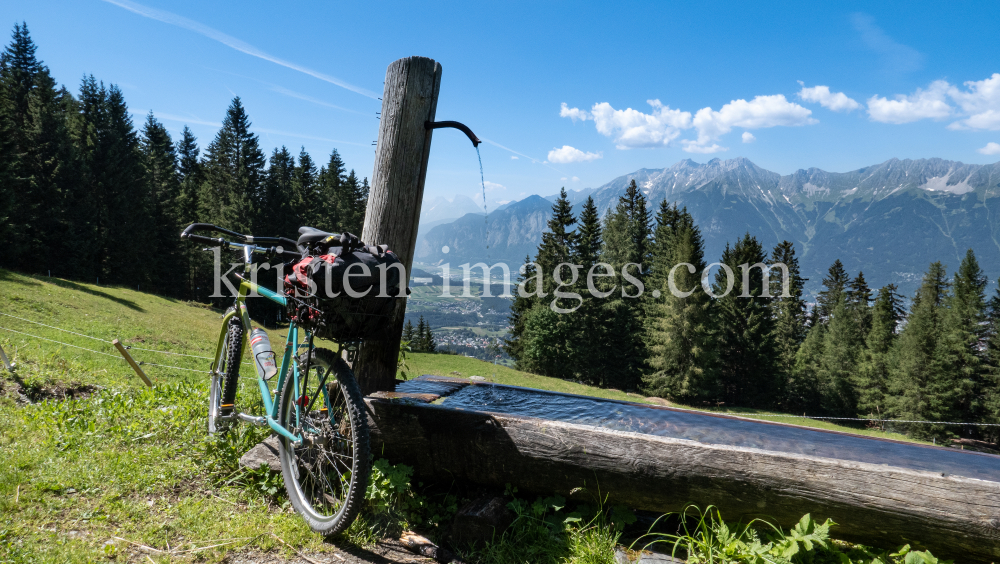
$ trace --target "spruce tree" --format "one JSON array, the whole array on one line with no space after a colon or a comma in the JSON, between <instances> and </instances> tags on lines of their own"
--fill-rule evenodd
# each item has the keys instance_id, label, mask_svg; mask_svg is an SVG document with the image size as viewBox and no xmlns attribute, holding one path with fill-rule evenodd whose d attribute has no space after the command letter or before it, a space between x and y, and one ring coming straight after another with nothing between
<instances>
[{"instance_id":1,"label":"spruce tree","mask_svg":"<svg viewBox=\"0 0 1000 564\"><path fill-rule=\"evenodd\" d=\"M669 210L662 206L657 218L657 227L652 259L654 273L660 270L660 275L649 279L656 281L654 287L661 295L650 300L648 310L649 334L647 347L651 372L644 379L648 393L681 401L705 400L717 398L717 353L712 321L711 300L701 287L700 276L705 267L703 241L699 230L687 210L678 211L675 206ZM680 266L675 271L672 290L669 275L675 264ZM673 295L675 289L682 293L691 292L688 296ZM682 262L693 266L692 273Z\"/></svg>"},{"instance_id":2,"label":"spruce tree","mask_svg":"<svg viewBox=\"0 0 1000 564\"><path fill-rule=\"evenodd\" d=\"M206 150L204 166L205 181L199 198L206 221L242 233L253 233L259 207L259 200L265 169L265 157L259 146L259 138L250 131L251 123L238 95L227 110L222 127Z\"/></svg>"},{"instance_id":3,"label":"spruce tree","mask_svg":"<svg viewBox=\"0 0 1000 564\"><path fill-rule=\"evenodd\" d=\"M574 315L574 322L583 330L579 331L572 344L572 353L573 371L581 381L591 384L597 384L601 381L600 352L605 342L604 321L601 311L603 300L592 295L587 285L587 276L591 269L599 262L603 241L600 217L595 203L592 197L588 197L581 209L576 250L576 262L581 266L580 275L574 291L583 297L583 301Z\"/></svg>"},{"instance_id":4,"label":"spruce tree","mask_svg":"<svg viewBox=\"0 0 1000 564\"><path fill-rule=\"evenodd\" d=\"M161 293L175 293L176 289L181 288L184 281L183 255L178 234L182 228L181 219L177 205L180 195L180 181L174 144L165 127L155 119L154 114L150 112L143 127L140 142L140 148L153 221L147 227L152 237L150 250L156 259L150 263L152 289Z\"/></svg>"},{"instance_id":5,"label":"spruce tree","mask_svg":"<svg viewBox=\"0 0 1000 564\"><path fill-rule=\"evenodd\" d=\"M840 299L842 295L846 290L850 280L848 275L841 261L837 258L834 263L828 270L828 274L822 281L824 289L818 293L817 301L816 312L821 321L825 322Z\"/></svg>"},{"instance_id":6,"label":"spruce tree","mask_svg":"<svg viewBox=\"0 0 1000 564\"><path fill-rule=\"evenodd\" d=\"M429 323L426 324L424 344L424 352L431 353L436 353L436 344L432 330Z\"/></svg>"},{"instance_id":7,"label":"spruce tree","mask_svg":"<svg viewBox=\"0 0 1000 564\"><path fill-rule=\"evenodd\" d=\"M871 308L872 296L872 292L865 279L863 273L859 271L858 275L850 281L849 285L846 291L846 301L849 311L855 318L862 340L866 339L872 323L872 313Z\"/></svg>"},{"instance_id":8,"label":"spruce tree","mask_svg":"<svg viewBox=\"0 0 1000 564\"><path fill-rule=\"evenodd\" d=\"M547 229L542 235L542 241L538 248L537 262L542 271L545 282L544 290L549 294L556 285L553 276L558 265L562 263L571 263L575 262L578 240L578 235L573 229L576 220L572 213L572 207L568 200L566 190L562 187L559 197L552 207L552 214L547 224ZM569 274L568 270L564 269L563 276L564 281ZM567 303L562 305L568 308L577 305Z\"/></svg>"},{"instance_id":9,"label":"spruce tree","mask_svg":"<svg viewBox=\"0 0 1000 564\"><path fill-rule=\"evenodd\" d=\"M894 346L887 398L887 413L892 418L908 420L933 421L954 421L955 392L947 375L948 368L946 359L941 358L941 339L945 306L949 292L945 269L940 262L934 262L925 274L921 285L913 299L907 323ZM949 437L953 430L947 426L927 424L911 424L907 426L909 434L918 438Z\"/></svg>"},{"instance_id":10,"label":"spruce tree","mask_svg":"<svg viewBox=\"0 0 1000 564\"><path fill-rule=\"evenodd\" d=\"M848 296L842 293L838 301L830 312L824 333L823 347L816 373L816 381L819 387L820 407L824 413L845 417L853 417L856 412L857 400L853 378L856 368L858 356L864 345L862 331L853 306L848 303Z\"/></svg>"},{"instance_id":11,"label":"spruce tree","mask_svg":"<svg viewBox=\"0 0 1000 564\"><path fill-rule=\"evenodd\" d=\"M748 266L766 261L766 256L758 240L747 232L732 248L727 244L720 261L731 269L734 279L733 289L726 294L727 276L722 268L716 274L713 293L721 296L715 302L716 326L719 330L719 378L723 398L727 405L761 407L776 404L780 396L781 379L776 374L775 365L774 324L770 309L770 299L762 296L764 275L760 268L750 268L749 275L748 297L738 297L742 292L742 265Z\"/></svg>"},{"instance_id":12,"label":"spruce tree","mask_svg":"<svg viewBox=\"0 0 1000 564\"><path fill-rule=\"evenodd\" d=\"M619 199L615 208L608 213L604 220L602 260L614 267L615 277L602 278L598 288L602 291L612 291L610 295L602 300L602 315L606 340L598 360L603 385L628 390L637 389L641 382L641 376L646 370L644 307L639 288L625 278L623 271L627 266L629 276L644 284L645 270L649 268L649 258L651 227L646 199L633 180Z\"/></svg>"},{"instance_id":13,"label":"spruce tree","mask_svg":"<svg viewBox=\"0 0 1000 564\"><path fill-rule=\"evenodd\" d=\"M576 322L578 310L567 313L558 313L553 309L572 310L581 305L577 299L557 299L553 297L551 301L540 300L534 307L550 308L549 314L540 312L526 317L523 332L524 341L530 364L543 375L562 378L576 378L577 364L574 360L573 352L583 329ZM537 262L542 275L544 293L551 295L559 285L555 280L556 271L562 263L576 263L578 234L571 228L576 222L564 187L552 208L552 213L538 249ZM567 281L571 279L570 269L565 267L560 270L561 279ZM543 354L544 348L551 345L555 340L563 344ZM564 287L562 291L573 291Z\"/></svg>"},{"instance_id":14,"label":"spruce tree","mask_svg":"<svg viewBox=\"0 0 1000 564\"><path fill-rule=\"evenodd\" d=\"M348 174L343 185L340 211L343 230L360 236L362 232L367 200L367 179L362 183L352 169Z\"/></svg>"},{"instance_id":15,"label":"spruce tree","mask_svg":"<svg viewBox=\"0 0 1000 564\"><path fill-rule=\"evenodd\" d=\"M803 297L805 280L801 278L799 263L793 243L786 240L775 246L771 255L771 264L784 264L788 270L788 297L783 297L784 283L778 270L771 279L770 286L772 314L774 319L774 343L778 355L777 362L778 368L786 379L790 377L794 369L798 350L806 336L807 307Z\"/></svg>"},{"instance_id":16,"label":"spruce tree","mask_svg":"<svg viewBox=\"0 0 1000 564\"><path fill-rule=\"evenodd\" d=\"M953 291L946 303L947 308L943 323L942 350L940 354L947 368L947 375L954 394L954 411L959 419L971 422L978 414L983 378L987 332L987 307L985 293L987 281L972 249L968 249L954 278Z\"/></svg>"},{"instance_id":17,"label":"spruce tree","mask_svg":"<svg viewBox=\"0 0 1000 564\"><path fill-rule=\"evenodd\" d=\"M527 313L537 300L534 294L536 293L535 282L536 270L530 256L525 256L524 273L519 272L517 280L518 285L525 283L525 291L529 296L522 296L519 290L512 292L514 296L512 302L508 319L510 329L502 344L503 349L515 362L515 366L518 370L530 371L530 364L524 355L524 337L525 321Z\"/></svg>"},{"instance_id":18,"label":"spruce tree","mask_svg":"<svg viewBox=\"0 0 1000 564\"><path fill-rule=\"evenodd\" d=\"M979 413L977 419L981 423L1000 424L1000 280L998 280L998 289L994 295L989 301L987 311L986 339L986 354L982 385L979 391ZM982 427L980 431L983 438L995 444L1000 443L1000 427Z\"/></svg>"},{"instance_id":19,"label":"spruce tree","mask_svg":"<svg viewBox=\"0 0 1000 564\"><path fill-rule=\"evenodd\" d=\"M405 324L402 333L401 340L411 345L411 351L414 343L415 333L415 329L412 323L412 320L408 319Z\"/></svg>"},{"instance_id":20,"label":"spruce tree","mask_svg":"<svg viewBox=\"0 0 1000 564\"><path fill-rule=\"evenodd\" d=\"M346 207L342 202L344 195L344 186L347 176L346 167L337 150L333 148L327 165L321 168L318 177L319 204L324 213L323 220L325 224L330 225L333 232L349 231L343 227L343 218L341 210ZM305 202L299 205L304 208Z\"/></svg>"},{"instance_id":21,"label":"spruce tree","mask_svg":"<svg viewBox=\"0 0 1000 564\"><path fill-rule=\"evenodd\" d=\"M805 339L796 353L794 366L789 377L786 382L783 397L783 405L786 410L796 413L811 414L819 413L820 407L820 386L818 380L818 375L824 352L825 337L827 326L814 318L814 322L809 326Z\"/></svg>"},{"instance_id":22,"label":"spruce tree","mask_svg":"<svg viewBox=\"0 0 1000 564\"><path fill-rule=\"evenodd\" d=\"M902 297L897 293L895 284L889 284L879 290L872 310L871 327L867 335L865 346L861 353L853 385L857 391L857 406L858 416L880 419L885 417L890 365L890 353L896 340L898 327L904 316L902 305Z\"/></svg>"},{"instance_id":23,"label":"spruce tree","mask_svg":"<svg viewBox=\"0 0 1000 564\"><path fill-rule=\"evenodd\" d=\"M330 215L327 210L330 206L322 200L319 186L318 171L310 156L303 147L301 147L297 165L294 167L292 187L290 193L286 194L286 198L291 198L296 203L292 206L297 212L299 222L303 225L311 226L322 230L336 232L337 226L329 223ZM296 233L298 226L296 226L290 233Z\"/></svg>"},{"instance_id":24,"label":"spruce tree","mask_svg":"<svg viewBox=\"0 0 1000 564\"><path fill-rule=\"evenodd\" d=\"M427 352L427 333L428 327L422 315L418 319L414 340L415 346L411 347L414 352Z\"/></svg>"},{"instance_id":25,"label":"spruce tree","mask_svg":"<svg viewBox=\"0 0 1000 564\"><path fill-rule=\"evenodd\" d=\"M268 162L268 166L263 185L263 209L268 210L263 219L268 220L266 225L262 228L267 235L282 236L297 239L297 229L303 225L308 225L296 211L296 203L300 200L298 191L299 183L295 181L296 169L294 158L285 146L273 150Z\"/></svg>"}]
</instances>

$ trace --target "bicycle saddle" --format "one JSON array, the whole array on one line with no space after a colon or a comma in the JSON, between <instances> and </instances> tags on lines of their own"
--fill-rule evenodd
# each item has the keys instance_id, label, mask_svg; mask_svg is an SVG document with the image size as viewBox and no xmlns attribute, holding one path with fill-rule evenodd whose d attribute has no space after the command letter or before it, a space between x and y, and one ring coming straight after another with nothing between
<instances>
[{"instance_id":1,"label":"bicycle saddle","mask_svg":"<svg viewBox=\"0 0 1000 564\"><path fill-rule=\"evenodd\" d=\"M303 226L298 229L300 235L297 241L297 245L302 248L315 243L332 236L339 240L339 235L319 230L312 227Z\"/></svg>"}]
</instances>

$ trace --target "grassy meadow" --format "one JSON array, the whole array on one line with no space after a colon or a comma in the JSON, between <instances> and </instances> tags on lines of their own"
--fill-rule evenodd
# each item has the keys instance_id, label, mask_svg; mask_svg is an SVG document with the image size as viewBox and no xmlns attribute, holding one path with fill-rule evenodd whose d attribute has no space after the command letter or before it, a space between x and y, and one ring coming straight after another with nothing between
<instances>
[{"instance_id":1,"label":"grassy meadow","mask_svg":"<svg viewBox=\"0 0 1000 564\"><path fill-rule=\"evenodd\" d=\"M268 432L242 425L222 439L208 437L205 428L208 386L206 357L213 354L222 312L125 288L111 288L0 270L0 343L16 367L13 375L0 368L0 525L0 562L77 563L101 561L220 562L235 550L273 551L292 557L292 548L329 559L350 545L370 545L383 532L397 532L402 526L432 530L454 513L457 498L414 493L405 467L380 466L369 492L370 503L391 513L392 519L370 515L358 520L347 537L328 542L311 532L287 504L280 476L238 468L237 459ZM619 533L605 515L582 521L556 498L528 502L514 498L519 522L506 537L467 555L471 561L505 564L524 561L523 551L537 551L538 562L610 562ZM621 400L657 403L644 397L525 373L459 355L407 354L406 377L427 374L467 377L477 375L499 383ZM115 337L130 347L156 386L148 390L109 344ZM249 412L260 408L254 378L242 378L238 403ZM740 415L782 421L769 413L741 410ZM792 420L815 427L846 430L826 422ZM285 332L272 329L271 342L280 343ZM177 353L167 356L140 348ZM864 434L890 436L874 430ZM248 364L243 375L253 374Z\"/></svg>"}]
</instances>

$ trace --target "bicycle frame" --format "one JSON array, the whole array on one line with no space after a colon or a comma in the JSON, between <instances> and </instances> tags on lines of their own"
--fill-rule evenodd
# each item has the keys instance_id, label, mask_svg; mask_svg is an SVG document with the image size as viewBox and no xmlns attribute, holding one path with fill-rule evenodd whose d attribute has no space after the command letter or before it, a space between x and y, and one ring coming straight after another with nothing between
<instances>
[{"instance_id":1,"label":"bicycle frame","mask_svg":"<svg viewBox=\"0 0 1000 564\"><path fill-rule=\"evenodd\" d=\"M235 414L229 417L261 425L266 424L277 433L299 445L302 441L302 436L294 434L278 422L280 406L274 401L290 373L294 381L293 389L298 393L300 376L297 354L299 347L308 346L311 341L311 334L305 330L305 342L299 345L299 327L291 320L273 397L268 382L257 374L257 380L265 410L263 418L241 413ZM239 358L243 359L251 327L251 321L248 314L245 301L247 296L253 294L267 298L283 306L288 302L286 297L242 278L234 309L225 313L215 355L210 371L214 378L224 376L218 370L221 360L225 354L224 348L230 321L238 315L244 329ZM321 386L324 397L324 403L329 410L330 402L325 386ZM295 402L296 416L297 420L301 407L296 398L292 398Z\"/></svg>"}]
</instances>

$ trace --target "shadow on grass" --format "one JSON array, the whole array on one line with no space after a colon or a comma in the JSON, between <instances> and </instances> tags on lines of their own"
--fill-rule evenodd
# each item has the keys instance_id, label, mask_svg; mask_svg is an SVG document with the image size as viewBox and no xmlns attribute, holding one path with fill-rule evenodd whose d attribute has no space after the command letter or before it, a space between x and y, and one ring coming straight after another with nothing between
<instances>
[{"instance_id":1,"label":"shadow on grass","mask_svg":"<svg viewBox=\"0 0 1000 564\"><path fill-rule=\"evenodd\" d=\"M133 301L121 298L105 292L91 288L82 284L63 279L55 278L50 278L46 281L58 286L78 291L98 297L104 298L139 312L145 312L145 310ZM0 281L17 283L26 286L41 286L40 282L34 279L36 277L29 275L25 275L22 277L15 277L12 272L6 270L0 269Z\"/></svg>"}]
</instances>

